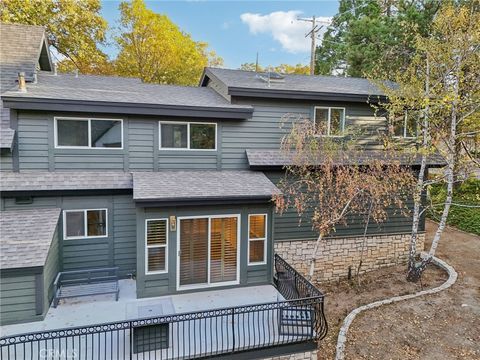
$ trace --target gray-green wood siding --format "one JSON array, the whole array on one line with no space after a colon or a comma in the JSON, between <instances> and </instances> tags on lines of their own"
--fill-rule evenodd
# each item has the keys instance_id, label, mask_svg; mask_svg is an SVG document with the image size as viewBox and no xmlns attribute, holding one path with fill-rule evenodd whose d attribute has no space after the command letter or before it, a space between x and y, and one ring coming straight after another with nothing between
<instances>
[{"instance_id":1,"label":"gray-green wood siding","mask_svg":"<svg viewBox=\"0 0 480 360\"><path fill-rule=\"evenodd\" d=\"M0 171L13 171L13 160L11 151L7 150L0 150Z\"/></svg>"},{"instance_id":2,"label":"gray-green wood siding","mask_svg":"<svg viewBox=\"0 0 480 360\"><path fill-rule=\"evenodd\" d=\"M76 239L68 240L63 239L62 215L59 222L61 269L65 271L97 267L119 266L121 275L125 276L134 273L136 268L136 229L135 206L131 195L103 195L105 196L34 197L32 204L19 205L15 203L15 198L4 198L3 203L4 210L26 208L24 209L57 207L63 210L108 208L108 237L104 238Z\"/></svg>"},{"instance_id":3,"label":"gray-green wood siding","mask_svg":"<svg viewBox=\"0 0 480 360\"><path fill-rule=\"evenodd\" d=\"M311 213L307 212L300 219L296 211L290 208L285 213L281 214L275 213L275 233L274 241L313 239L318 237L318 233L312 229L310 218ZM401 210L393 206L388 209L388 218L385 222L377 224L370 222L367 230L367 234L372 235L391 233L407 233L411 231L412 221L412 217L407 215L409 209L413 209L413 200L404 204L409 208ZM335 232L329 235L335 237L358 236L363 235L365 228L365 221L363 216L353 214L347 217L347 225L338 225ZM274 183L277 184L284 174L282 171L273 171L271 172L266 172L267 177ZM420 224L420 231L424 231L424 219Z\"/></svg>"},{"instance_id":4,"label":"gray-green wood siding","mask_svg":"<svg viewBox=\"0 0 480 360\"><path fill-rule=\"evenodd\" d=\"M22 273L19 272L19 275L5 275L2 273L0 277L0 323L1 325L39 320L43 317L36 314L36 285L35 274L26 272Z\"/></svg>"},{"instance_id":5,"label":"gray-green wood siding","mask_svg":"<svg viewBox=\"0 0 480 360\"><path fill-rule=\"evenodd\" d=\"M240 227L240 284L235 286L245 286L257 284L267 284L272 282L272 275L271 271L273 254L272 237L272 209L269 205L262 206L258 205L246 206L234 205L230 206L206 207L172 208L137 208L137 297L148 297L192 291L200 291L223 288L221 287L209 287L187 291L183 290L177 291L177 231L168 231L168 273L162 274L145 274L145 219L168 218L173 215L177 217L186 216L241 214ZM267 264L261 265L247 266L248 224L248 214L267 213L268 217L267 260Z\"/></svg>"},{"instance_id":6,"label":"gray-green wood siding","mask_svg":"<svg viewBox=\"0 0 480 360\"><path fill-rule=\"evenodd\" d=\"M379 146L377 136L386 129L386 118L375 116L374 111L368 104L327 102L278 101L242 100L242 103L253 105L255 110L251 120L229 120L162 117L103 115L72 113L52 113L28 111L18 111L19 170L98 170L151 171L183 169L244 169L248 168L245 150L249 148L260 149L278 149L282 138L289 130L288 122L282 125L286 114L290 119L299 118L313 118L313 106L341 106L346 108L346 127L354 129L359 143L373 149ZM123 149L55 149L54 144L54 116L114 118L123 119L124 134ZM159 150L159 120L217 122L217 151ZM9 157L2 159L8 169Z\"/></svg>"},{"instance_id":7,"label":"gray-green wood siding","mask_svg":"<svg viewBox=\"0 0 480 360\"><path fill-rule=\"evenodd\" d=\"M45 314L48 310L51 302L54 296L54 292L55 292L53 284L57 275L60 270L60 252L59 239L58 226L53 237L52 241L47 257L43 272L44 294L43 293L44 303L44 312Z\"/></svg>"}]
</instances>

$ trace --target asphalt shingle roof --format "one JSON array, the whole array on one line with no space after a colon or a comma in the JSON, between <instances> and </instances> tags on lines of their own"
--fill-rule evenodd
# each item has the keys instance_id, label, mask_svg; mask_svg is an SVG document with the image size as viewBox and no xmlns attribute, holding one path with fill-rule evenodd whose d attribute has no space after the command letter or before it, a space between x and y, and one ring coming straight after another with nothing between
<instances>
[{"instance_id":1,"label":"asphalt shingle roof","mask_svg":"<svg viewBox=\"0 0 480 360\"><path fill-rule=\"evenodd\" d=\"M3 94L7 97L71 100L78 101L119 102L123 103L161 105L204 107L223 109L253 109L249 105L233 105L217 93L213 89L202 87L176 86L168 85L146 84L137 79L106 76L76 75L55 75L48 73L39 73L37 84L27 84L27 92L23 93L13 90Z\"/></svg>"},{"instance_id":2,"label":"asphalt shingle roof","mask_svg":"<svg viewBox=\"0 0 480 360\"><path fill-rule=\"evenodd\" d=\"M102 172L76 171L58 171L54 172L38 171L23 171L21 172L0 172L0 181L1 191L43 191L66 190L88 190L111 189L132 189L132 177L131 173L110 171Z\"/></svg>"},{"instance_id":3,"label":"asphalt shingle roof","mask_svg":"<svg viewBox=\"0 0 480 360\"><path fill-rule=\"evenodd\" d=\"M363 151L350 151L338 152L336 162L340 165L358 165L365 164L375 159L387 161L397 161L402 165L419 165L421 160L420 155L404 152L400 152L393 154L378 150L367 150ZM296 163L295 152L287 153L280 150L267 150L247 149L246 154L251 168L278 167L293 165ZM445 165L445 161L441 155L437 154L433 154L428 157L427 161L430 166L441 166ZM315 165L319 165L324 161L321 155L311 160L308 164Z\"/></svg>"},{"instance_id":4,"label":"asphalt shingle roof","mask_svg":"<svg viewBox=\"0 0 480 360\"><path fill-rule=\"evenodd\" d=\"M14 86L19 72L25 72L27 78L31 78L39 62L42 47L44 44L44 27L28 25L0 23L0 84L3 92Z\"/></svg>"},{"instance_id":5,"label":"asphalt shingle roof","mask_svg":"<svg viewBox=\"0 0 480 360\"><path fill-rule=\"evenodd\" d=\"M349 77L325 76L314 76L291 74L284 75L284 81L281 82L271 81L269 87L267 82L261 79L261 76L265 78L265 74L252 71L235 70L231 69L207 68L206 75L211 74L230 88L262 89L307 92L314 92L340 94L367 95L384 95L373 83L366 79Z\"/></svg>"},{"instance_id":6,"label":"asphalt shingle roof","mask_svg":"<svg viewBox=\"0 0 480 360\"><path fill-rule=\"evenodd\" d=\"M133 173L133 179L134 189L133 194L134 200L141 201L155 200L160 201L191 200L214 199L255 198L268 198L279 191L273 183L262 173L245 170L233 171L222 171L208 170L206 171L164 171L152 173L150 172L139 172Z\"/></svg>"},{"instance_id":7,"label":"asphalt shingle roof","mask_svg":"<svg viewBox=\"0 0 480 360\"><path fill-rule=\"evenodd\" d=\"M11 211L4 211L0 212L0 269L25 268L29 267L44 266L46 261L47 257L58 222L61 210L56 208L50 209L19 210Z\"/></svg>"},{"instance_id":8,"label":"asphalt shingle roof","mask_svg":"<svg viewBox=\"0 0 480 360\"><path fill-rule=\"evenodd\" d=\"M0 23L0 93L3 93L10 89L15 88L19 72L25 72L27 78L32 78L40 58L42 46L44 45L44 28L40 26L35 26L16 24L10 24ZM0 104L0 148L5 148L10 149L12 145L15 132L10 126L10 114L8 109L4 109L2 104Z\"/></svg>"}]
</instances>

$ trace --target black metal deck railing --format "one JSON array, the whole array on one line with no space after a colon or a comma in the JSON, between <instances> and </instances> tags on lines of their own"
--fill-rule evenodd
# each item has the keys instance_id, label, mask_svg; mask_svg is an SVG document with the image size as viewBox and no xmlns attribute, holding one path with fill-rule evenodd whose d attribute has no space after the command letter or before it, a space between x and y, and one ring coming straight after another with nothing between
<instances>
[{"instance_id":1,"label":"black metal deck railing","mask_svg":"<svg viewBox=\"0 0 480 360\"><path fill-rule=\"evenodd\" d=\"M148 318L37 332L0 338L0 359L83 359L87 360L128 359L188 359L210 357L263 349L284 345L314 342L326 336L327 327L323 311L323 294L298 273L279 256L275 256L275 286L284 298L276 302L234 307Z\"/></svg>"}]
</instances>

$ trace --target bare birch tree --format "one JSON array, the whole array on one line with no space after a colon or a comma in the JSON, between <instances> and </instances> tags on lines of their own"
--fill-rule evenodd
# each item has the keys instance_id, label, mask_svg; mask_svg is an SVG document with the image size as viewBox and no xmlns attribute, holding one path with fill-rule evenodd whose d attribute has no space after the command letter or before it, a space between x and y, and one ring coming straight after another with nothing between
<instances>
[{"instance_id":1,"label":"bare birch tree","mask_svg":"<svg viewBox=\"0 0 480 360\"><path fill-rule=\"evenodd\" d=\"M453 204L454 184L464 178L466 174L460 174L458 169L465 169L462 164L467 161L471 170L473 162L469 158L468 150L465 146L466 139L471 138L477 139L480 131L480 15L478 3L473 2L468 6L445 5L441 8L434 21L432 34L427 38L418 37L416 43L416 54L407 71L397 74L395 87L388 86L384 83L379 83L390 100L384 106L392 115L407 111L419 114L420 135L416 152L421 158L421 165L417 175L416 186L414 194L414 206L407 279L417 282L434 255L445 228L450 208ZM446 198L444 203L431 205L444 207L430 248L426 257L417 260L417 244L420 220L427 208L421 199L427 188L432 183L443 183L446 188ZM429 156L435 153L441 154L445 160L446 165L443 173L436 177L426 178ZM460 148L465 148L465 152L459 152Z\"/></svg>"},{"instance_id":2,"label":"bare birch tree","mask_svg":"<svg viewBox=\"0 0 480 360\"><path fill-rule=\"evenodd\" d=\"M378 223L385 221L389 207L404 209L406 197L411 191L413 178L409 170L387 155L371 157L365 152L344 142L338 143L335 139L318 135L323 131L315 126L311 120L287 115L283 120L290 125L292 130L282 139L281 150L288 164L285 168L285 175L278 185L282 193L274 197L277 212L282 213L292 207L302 219L307 214L314 230L319 234L310 259L308 276L313 278L319 248L325 237L333 234L339 225L348 225L355 217L362 216L373 222Z\"/></svg>"}]
</instances>

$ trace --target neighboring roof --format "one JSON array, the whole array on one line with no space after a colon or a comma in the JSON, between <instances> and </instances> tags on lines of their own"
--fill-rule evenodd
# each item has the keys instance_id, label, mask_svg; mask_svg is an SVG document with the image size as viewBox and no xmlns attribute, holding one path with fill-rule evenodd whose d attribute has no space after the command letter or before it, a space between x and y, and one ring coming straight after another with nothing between
<instances>
[{"instance_id":1,"label":"neighboring roof","mask_svg":"<svg viewBox=\"0 0 480 360\"><path fill-rule=\"evenodd\" d=\"M46 109L71 111L71 105L75 105L75 111L83 111L82 106L90 106L89 110L113 113L129 113L155 115L188 115L208 117L220 117L242 119L249 118L253 112L253 107L245 105L233 105L213 90L209 88L150 84L146 84L137 79L108 76L74 75L58 75L39 73L37 84L27 84L27 92L23 93L13 90L3 94L2 98L7 105L13 108Z\"/></svg>"},{"instance_id":2,"label":"neighboring roof","mask_svg":"<svg viewBox=\"0 0 480 360\"><path fill-rule=\"evenodd\" d=\"M132 189L132 177L131 173L111 171L98 172L84 171L57 171L53 172L41 171L24 171L20 172L0 172L0 184L2 192L42 191L86 190L107 190Z\"/></svg>"},{"instance_id":3,"label":"neighboring roof","mask_svg":"<svg viewBox=\"0 0 480 360\"><path fill-rule=\"evenodd\" d=\"M0 93L3 93L15 87L19 72L25 72L26 79L32 79L38 64L42 70L51 70L52 67L45 35L45 31L44 27L18 24L12 24L0 23ZM11 149L15 132L10 126L10 111L4 109L3 104L0 104L0 148L5 149Z\"/></svg>"},{"instance_id":4,"label":"neighboring roof","mask_svg":"<svg viewBox=\"0 0 480 360\"><path fill-rule=\"evenodd\" d=\"M135 201L176 202L187 201L192 202L196 201L219 200L239 200L270 199L273 194L279 191L273 183L262 173L245 170L233 171L222 171L209 170L205 171L181 171L139 172L133 173L133 197Z\"/></svg>"},{"instance_id":5,"label":"neighboring roof","mask_svg":"<svg viewBox=\"0 0 480 360\"><path fill-rule=\"evenodd\" d=\"M336 163L340 165L359 165L366 164L372 160L397 161L402 165L420 165L421 155L404 152L398 152L394 154L379 150L367 150L363 151L350 151L338 152ZM280 150L265 150L247 149L246 153L251 170L252 169L280 168L284 166L295 165L295 152L287 153ZM432 167L445 165L445 161L442 156L438 154L434 154L429 156L427 160L428 165ZM323 161L322 156L318 156L309 163L312 165L321 165Z\"/></svg>"},{"instance_id":6,"label":"neighboring roof","mask_svg":"<svg viewBox=\"0 0 480 360\"><path fill-rule=\"evenodd\" d=\"M4 211L0 212L0 269L26 268L44 266L55 233L61 210L57 208L50 208L48 209L38 209L26 210Z\"/></svg>"},{"instance_id":7,"label":"neighboring roof","mask_svg":"<svg viewBox=\"0 0 480 360\"><path fill-rule=\"evenodd\" d=\"M45 36L45 27L28 25L0 23L0 69L1 87L3 92L15 85L19 72L25 72L27 78L32 78L38 64L42 70L52 70L52 67L49 55L48 46Z\"/></svg>"},{"instance_id":8,"label":"neighboring roof","mask_svg":"<svg viewBox=\"0 0 480 360\"><path fill-rule=\"evenodd\" d=\"M374 100L383 96L383 92L367 79L348 77L324 76L314 75L316 76L289 74L283 75L284 79L282 82L272 81L269 83L261 78L268 78L264 73L258 73L253 71L249 71L214 68L206 68L200 82L200 86L206 86L209 78L218 81L228 87L228 94L234 96L264 97L273 98L305 99L312 100L338 100L359 101Z\"/></svg>"}]
</instances>

